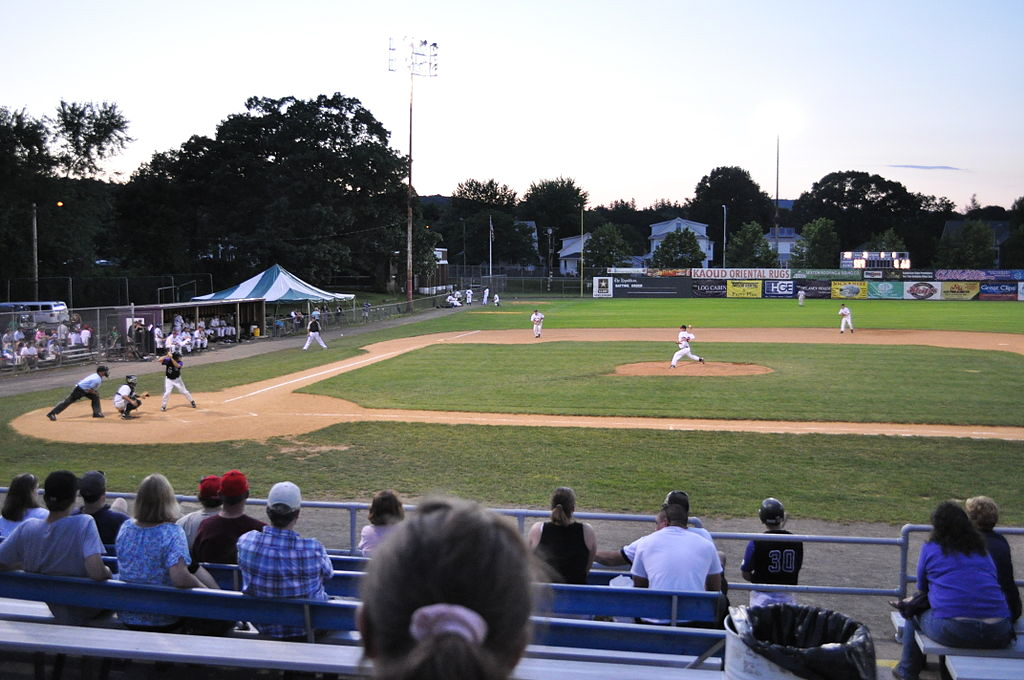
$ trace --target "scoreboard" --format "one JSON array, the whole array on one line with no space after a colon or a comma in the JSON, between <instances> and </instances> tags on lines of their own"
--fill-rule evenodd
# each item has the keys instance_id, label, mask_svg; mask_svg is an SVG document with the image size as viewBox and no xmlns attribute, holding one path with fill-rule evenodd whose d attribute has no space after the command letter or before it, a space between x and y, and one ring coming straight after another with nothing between
<instances>
[{"instance_id":1,"label":"scoreboard","mask_svg":"<svg viewBox=\"0 0 1024 680\"><path fill-rule=\"evenodd\" d=\"M840 269L911 269L911 262L908 252L890 251L845 251L840 254Z\"/></svg>"}]
</instances>

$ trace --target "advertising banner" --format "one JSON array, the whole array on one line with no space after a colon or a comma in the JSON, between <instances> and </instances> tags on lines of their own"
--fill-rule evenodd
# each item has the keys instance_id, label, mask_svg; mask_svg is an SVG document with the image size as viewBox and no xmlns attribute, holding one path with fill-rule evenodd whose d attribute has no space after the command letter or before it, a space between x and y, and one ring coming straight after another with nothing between
<instances>
[{"instance_id":1,"label":"advertising banner","mask_svg":"<svg viewBox=\"0 0 1024 680\"><path fill-rule=\"evenodd\" d=\"M593 277L593 298L613 298L612 277Z\"/></svg>"},{"instance_id":2,"label":"advertising banner","mask_svg":"<svg viewBox=\"0 0 1024 680\"><path fill-rule=\"evenodd\" d=\"M647 269L647 275L655 277L687 277L691 276L691 268L682 268L680 269Z\"/></svg>"},{"instance_id":3,"label":"advertising banner","mask_svg":"<svg viewBox=\"0 0 1024 680\"><path fill-rule=\"evenodd\" d=\"M791 271L787 269L749 268L711 268L703 269L693 268L690 275L695 279L791 279Z\"/></svg>"},{"instance_id":4,"label":"advertising banner","mask_svg":"<svg viewBox=\"0 0 1024 680\"><path fill-rule=\"evenodd\" d=\"M942 299L941 288L939 282L916 281L918 282L905 282L903 299L930 300L938 300Z\"/></svg>"},{"instance_id":5,"label":"advertising banner","mask_svg":"<svg viewBox=\"0 0 1024 680\"><path fill-rule=\"evenodd\" d=\"M1024 270L981 270L972 269L968 270L937 270L934 277L938 280L990 281L995 280L1017 281L1024 280Z\"/></svg>"},{"instance_id":6,"label":"advertising banner","mask_svg":"<svg viewBox=\"0 0 1024 680\"><path fill-rule=\"evenodd\" d=\"M727 297L732 298L762 298L762 280L727 280Z\"/></svg>"},{"instance_id":7,"label":"advertising banner","mask_svg":"<svg viewBox=\"0 0 1024 680\"><path fill-rule=\"evenodd\" d=\"M763 295L766 298L791 298L795 296L795 285L793 280L769 280L764 282Z\"/></svg>"},{"instance_id":8,"label":"advertising banner","mask_svg":"<svg viewBox=\"0 0 1024 680\"><path fill-rule=\"evenodd\" d=\"M813 280L795 280L795 286L796 292L803 290L807 299L830 299L832 295L831 281L827 280L815 279Z\"/></svg>"},{"instance_id":9,"label":"advertising banner","mask_svg":"<svg viewBox=\"0 0 1024 680\"><path fill-rule=\"evenodd\" d=\"M936 277L934 271L926 270L904 270L902 273L902 280L934 280Z\"/></svg>"},{"instance_id":10,"label":"advertising banner","mask_svg":"<svg viewBox=\"0 0 1024 680\"><path fill-rule=\"evenodd\" d=\"M904 286L902 282L892 281L868 281L868 299L903 299Z\"/></svg>"},{"instance_id":11,"label":"advertising banner","mask_svg":"<svg viewBox=\"0 0 1024 680\"><path fill-rule=\"evenodd\" d=\"M618 298L652 298L691 297L691 279L684 277L647 277L621 278L615 277L613 281L613 297Z\"/></svg>"},{"instance_id":12,"label":"advertising banner","mask_svg":"<svg viewBox=\"0 0 1024 680\"><path fill-rule=\"evenodd\" d=\"M947 281L941 283L942 299L947 300L972 300L977 298L980 292L980 283L976 281L967 281L963 282L957 281Z\"/></svg>"},{"instance_id":13,"label":"advertising banner","mask_svg":"<svg viewBox=\"0 0 1024 680\"><path fill-rule=\"evenodd\" d=\"M981 282L980 287L979 300L1006 300L1008 301L1017 300L1019 284L1012 282L1005 282L1001 283L993 282Z\"/></svg>"},{"instance_id":14,"label":"advertising banner","mask_svg":"<svg viewBox=\"0 0 1024 680\"><path fill-rule=\"evenodd\" d=\"M848 279L858 276L858 270L842 269L791 269L792 278L827 280L840 279Z\"/></svg>"},{"instance_id":15,"label":"advertising banner","mask_svg":"<svg viewBox=\"0 0 1024 680\"><path fill-rule=\"evenodd\" d=\"M867 282L859 281L831 281L831 297L834 299L866 299L868 296L868 286Z\"/></svg>"},{"instance_id":16,"label":"advertising banner","mask_svg":"<svg viewBox=\"0 0 1024 680\"><path fill-rule=\"evenodd\" d=\"M712 280L708 281L694 281L692 288L693 297L700 298L725 298L727 295L727 286L724 280L715 281Z\"/></svg>"}]
</instances>

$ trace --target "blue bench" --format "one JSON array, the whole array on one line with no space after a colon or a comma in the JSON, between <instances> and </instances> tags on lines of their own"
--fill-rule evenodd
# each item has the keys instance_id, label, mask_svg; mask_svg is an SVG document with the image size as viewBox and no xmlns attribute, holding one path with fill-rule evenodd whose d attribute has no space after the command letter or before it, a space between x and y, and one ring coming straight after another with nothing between
<instances>
[{"instance_id":1,"label":"blue bench","mask_svg":"<svg viewBox=\"0 0 1024 680\"><path fill-rule=\"evenodd\" d=\"M1024 677L1024 659L993 658L989 657L947 656L945 661L950 677L954 680L1019 680Z\"/></svg>"}]
</instances>

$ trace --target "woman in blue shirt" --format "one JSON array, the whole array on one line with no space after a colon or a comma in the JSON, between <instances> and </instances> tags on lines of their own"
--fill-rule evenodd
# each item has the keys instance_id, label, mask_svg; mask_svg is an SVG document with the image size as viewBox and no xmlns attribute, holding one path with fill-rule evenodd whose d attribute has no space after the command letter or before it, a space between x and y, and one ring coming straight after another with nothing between
<instances>
[{"instance_id":1,"label":"woman in blue shirt","mask_svg":"<svg viewBox=\"0 0 1024 680\"><path fill-rule=\"evenodd\" d=\"M915 630L921 630L929 637L941 644L956 647L996 649L1009 645L1013 635L1008 605L998 582L995 565L986 550L984 540L961 507L953 501L943 501L932 514L933 529L928 542L922 546L917 567L918 588L928 594L930 608L919 616L908 619L904 627L902 659L893 670L893 677L904 680L917 680L926 658L917 645L914 636Z\"/></svg>"}]
</instances>

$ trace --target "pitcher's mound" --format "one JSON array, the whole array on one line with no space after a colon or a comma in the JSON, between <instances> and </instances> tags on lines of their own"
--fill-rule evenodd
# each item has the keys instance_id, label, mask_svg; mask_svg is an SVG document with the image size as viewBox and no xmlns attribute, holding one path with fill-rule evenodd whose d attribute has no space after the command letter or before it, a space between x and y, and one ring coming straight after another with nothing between
<instances>
[{"instance_id":1,"label":"pitcher's mound","mask_svg":"<svg viewBox=\"0 0 1024 680\"><path fill-rule=\"evenodd\" d=\"M646 362L620 365L616 367L614 375L641 376L668 376L708 377L760 375L774 372L771 368L755 364L722 362L707 362L703 364L691 361L680 362L676 369L670 369L668 362Z\"/></svg>"}]
</instances>

